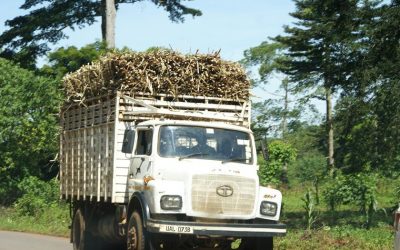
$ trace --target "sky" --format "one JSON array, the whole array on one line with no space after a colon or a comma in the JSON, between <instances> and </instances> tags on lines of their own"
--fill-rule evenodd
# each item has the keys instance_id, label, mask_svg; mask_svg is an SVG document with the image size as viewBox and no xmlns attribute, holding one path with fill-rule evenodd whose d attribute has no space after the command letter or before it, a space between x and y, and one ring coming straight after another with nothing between
<instances>
[{"instance_id":1,"label":"sky","mask_svg":"<svg viewBox=\"0 0 400 250\"><path fill-rule=\"evenodd\" d=\"M226 60L237 61L243 58L243 52L247 49L258 45L269 38L283 33L283 26L292 24L293 20L289 13L294 11L295 7L292 0L195 0L182 2L186 5L193 8L199 9L203 12L202 16L194 18L188 15L183 23L172 23L168 17L168 13L161 8L157 8L151 1L144 1L133 4L122 4L117 12L116 27L116 45L119 49L125 46L136 51L142 51L153 46L160 46L174 49L183 53L197 52L206 53L220 50L222 58ZM91 26L87 26L83 29L67 30L68 38L60 41L56 45L49 44L52 49L68 46L80 47L101 39L100 20ZM0 33L6 30L5 21L28 12L18 8L26 1L22 0L15 0L11 1L3 1L0 11ZM275 77L261 91L260 87L251 92L256 96L252 101L261 101L268 98L276 98L280 80ZM43 59L38 61L39 66L47 62ZM321 105L318 109L323 110Z\"/></svg>"}]
</instances>

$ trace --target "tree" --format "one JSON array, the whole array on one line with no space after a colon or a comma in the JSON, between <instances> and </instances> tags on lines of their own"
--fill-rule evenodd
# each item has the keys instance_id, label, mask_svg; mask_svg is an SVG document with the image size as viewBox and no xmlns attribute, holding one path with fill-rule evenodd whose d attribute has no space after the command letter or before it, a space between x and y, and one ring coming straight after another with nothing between
<instances>
[{"instance_id":1,"label":"tree","mask_svg":"<svg viewBox=\"0 0 400 250\"><path fill-rule=\"evenodd\" d=\"M14 19L6 21L6 25L11 27L0 35L0 46L3 50L0 55L2 57L17 60L25 67L30 67L34 66L30 62L34 62L37 57L43 55L50 50L47 44L50 43L54 44L66 37L64 30L67 28L82 28L88 25L95 23L97 17L102 17L102 38L107 42L109 47L113 47L114 20L115 10L119 8L122 4L133 4L142 0L82 0L78 1L74 0L25 0L25 2L20 8L26 10L32 10L28 14L16 17ZM182 4L183 0L151 0L156 6L164 8L169 14L170 20L174 22L183 22L185 15L199 16L202 14L200 10L190 8Z\"/></svg>"},{"instance_id":2,"label":"tree","mask_svg":"<svg viewBox=\"0 0 400 250\"><path fill-rule=\"evenodd\" d=\"M362 2L357 0L328 0L324 1L302 0L295 0L296 7L296 11L290 14L298 20L293 27L285 26L286 36L279 36L274 39L287 47L287 57L283 58L281 63L285 66L283 71L290 76L292 81L298 82L299 87L303 88L314 89L323 88L326 102L326 126L327 148L327 164L332 174L334 167L334 137L332 105L332 95L340 85L346 83L349 76L349 72L354 68L353 61L352 48L359 37L357 17L358 17L358 6Z\"/></svg>"},{"instance_id":3,"label":"tree","mask_svg":"<svg viewBox=\"0 0 400 250\"><path fill-rule=\"evenodd\" d=\"M371 103L366 102L364 98L360 96L349 95L341 97L337 102L335 109L335 129L338 133L337 142L338 145L336 157L337 161L342 167L342 171L346 174L370 171L376 160L379 156L377 154L375 142L378 130L377 125L376 116L373 111Z\"/></svg>"},{"instance_id":4,"label":"tree","mask_svg":"<svg viewBox=\"0 0 400 250\"><path fill-rule=\"evenodd\" d=\"M279 179L281 179L283 175L287 175L284 171L284 166L286 166L293 162L297 158L297 153L295 149L289 144L283 141L279 140L275 140L269 144L269 160L266 162L260 160L260 168L259 172L260 182L262 185L277 184L279 183Z\"/></svg>"},{"instance_id":5,"label":"tree","mask_svg":"<svg viewBox=\"0 0 400 250\"><path fill-rule=\"evenodd\" d=\"M398 70L400 66L400 34L397 28L400 24L400 5L397 0L390 3L378 5L374 1L370 1L370 5L363 8L358 22L362 23L361 33L364 37L359 44L357 55L353 57L357 67L354 68L347 86L341 86L344 90L337 103L335 119L335 127L340 135L337 140L338 146L336 158L343 167L343 173L352 173L379 170L389 175L398 175L400 168L399 144L392 142L400 140L400 103L399 99L400 91L399 83L400 77Z\"/></svg>"},{"instance_id":6,"label":"tree","mask_svg":"<svg viewBox=\"0 0 400 250\"><path fill-rule=\"evenodd\" d=\"M40 73L50 77L55 77L56 79L60 79L67 73L72 72L78 70L82 66L89 63L103 55L107 52L106 44L101 42L94 42L96 43L89 44L79 49L75 46L71 46L66 48L60 48L48 54L47 58L48 60L48 64L46 64L40 69Z\"/></svg>"},{"instance_id":7,"label":"tree","mask_svg":"<svg viewBox=\"0 0 400 250\"><path fill-rule=\"evenodd\" d=\"M400 94L400 76L399 72L400 62L400 32L398 28L400 24L400 1L396 0L392 0L391 2L383 5L376 9L376 17L371 24L371 31L369 34L371 44L368 56L368 66L363 71L364 75L369 75L372 83L369 87L366 95L373 98L371 102L373 113L376 117L376 124L375 151L378 156L373 164L375 168L380 168L388 173L394 170L399 174L400 168L400 147L399 143L394 143L400 140L400 102L399 98Z\"/></svg>"},{"instance_id":8,"label":"tree","mask_svg":"<svg viewBox=\"0 0 400 250\"><path fill-rule=\"evenodd\" d=\"M267 127L270 132L275 130L275 134L280 133L284 139L288 131L288 122L294 119L295 120L300 118L301 110L304 110L303 103L291 100L290 97L296 94L295 83L290 82L288 78L284 76L281 82L280 88L283 94L278 93L273 95L279 97L276 99L272 99L257 103L254 104L255 116L255 128L263 127ZM284 47L281 43L264 41L259 45L249 49L244 52L244 57L240 62L249 69L257 68L258 74L258 78L253 80L254 86L268 85L271 77L274 73L280 74L283 66L278 63L284 56ZM274 129L276 122L279 122L278 129Z\"/></svg>"},{"instance_id":9,"label":"tree","mask_svg":"<svg viewBox=\"0 0 400 250\"><path fill-rule=\"evenodd\" d=\"M102 15L102 34L103 42L105 42L107 46L107 48L111 49L115 48L115 27L116 11L115 0L102 0L102 5L105 11Z\"/></svg>"},{"instance_id":10,"label":"tree","mask_svg":"<svg viewBox=\"0 0 400 250\"><path fill-rule=\"evenodd\" d=\"M21 68L4 59L0 58L0 175L0 204L11 204L17 197L17 185L24 177L32 175L44 178L49 178L54 177L58 170L56 166L52 166L50 160L54 159L58 150L58 123L57 119L59 106L61 101L60 92L57 85L53 79L35 76L33 72Z\"/></svg>"}]
</instances>

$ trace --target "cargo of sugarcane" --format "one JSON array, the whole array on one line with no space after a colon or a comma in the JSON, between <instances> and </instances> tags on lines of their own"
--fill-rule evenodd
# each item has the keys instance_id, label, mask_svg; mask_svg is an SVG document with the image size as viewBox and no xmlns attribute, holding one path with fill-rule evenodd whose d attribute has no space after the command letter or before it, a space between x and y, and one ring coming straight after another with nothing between
<instances>
[{"instance_id":1,"label":"cargo of sugarcane","mask_svg":"<svg viewBox=\"0 0 400 250\"><path fill-rule=\"evenodd\" d=\"M110 53L70 74L64 76L64 87L66 94L67 102L80 102L90 98L119 91L128 95L135 95L142 93L150 95L165 94L174 97L187 95L194 96L203 96L223 98L237 100L248 100L250 83L242 67L237 63L222 60L219 53L205 54L197 54L184 55L176 52L164 50L148 52Z\"/></svg>"}]
</instances>

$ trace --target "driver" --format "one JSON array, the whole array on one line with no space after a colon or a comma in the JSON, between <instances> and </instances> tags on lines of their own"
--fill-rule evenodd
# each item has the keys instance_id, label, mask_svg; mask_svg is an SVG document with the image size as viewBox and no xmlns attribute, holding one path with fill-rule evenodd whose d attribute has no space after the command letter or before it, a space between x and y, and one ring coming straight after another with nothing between
<instances>
[{"instance_id":1,"label":"driver","mask_svg":"<svg viewBox=\"0 0 400 250\"><path fill-rule=\"evenodd\" d=\"M191 149L192 153L195 154L197 153L207 155L212 155L216 153L215 149L207 144L207 138L203 136L196 137L198 144Z\"/></svg>"}]
</instances>

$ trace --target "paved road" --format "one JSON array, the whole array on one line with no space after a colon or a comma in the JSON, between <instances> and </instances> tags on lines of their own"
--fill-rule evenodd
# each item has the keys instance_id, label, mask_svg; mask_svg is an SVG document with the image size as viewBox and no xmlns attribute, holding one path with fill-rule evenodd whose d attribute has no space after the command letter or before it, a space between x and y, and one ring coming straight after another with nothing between
<instances>
[{"instance_id":1,"label":"paved road","mask_svg":"<svg viewBox=\"0 0 400 250\"><path fill-rule=\"evenodd\" d=\"M57 237L46 236L34 234L22 233L14 232L0 231L0 250L28 250L26 249L33 250L72 250L72 244L69 243L69 239Z\"/></svg>"}]
</instances>

